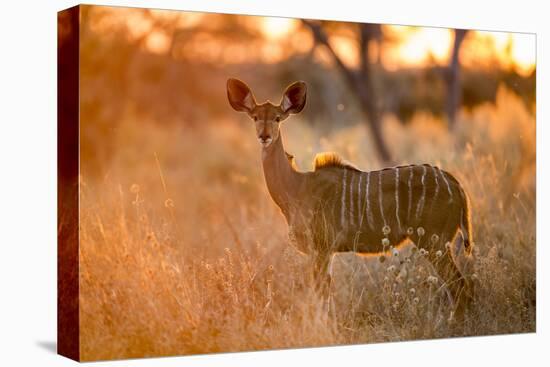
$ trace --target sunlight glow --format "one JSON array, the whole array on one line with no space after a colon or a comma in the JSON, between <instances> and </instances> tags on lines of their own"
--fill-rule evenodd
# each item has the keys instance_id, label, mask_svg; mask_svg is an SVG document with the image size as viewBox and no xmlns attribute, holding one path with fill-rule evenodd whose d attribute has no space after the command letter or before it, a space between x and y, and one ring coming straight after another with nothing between
<instances>
[{"instance_id":1,"label":"sunlight glow","mask_svg":"<svg viewBox=\"0 0 550 367\"><path fill-rule=\"evenodd\" d=\"M523 34L515 33L511 34L512 50L512 59L517 68L520 73L530 74L535 67L536 63L536 42L535 35L529 34Z\"/></svg>"},{"instance_id":2,"label":"sunlight glow","mask_svg":"<svg viewBox=\"0 0 550 367\"><path fill-rule=\"evenodd\" d=\"M387 67L393 70L399 67L415 67L424 65L430 61L434 61L439 64L446 63L449 57L453 35L451 30L442 28L430 28L399 26L390 25L383 28L389 37L396 40L396 43L385 49L383 53L383 60Z\"/></svg>"},{"instance_id":3,"label":"sunlight glow","mask_svg":"<svg viewBox=\"0 0 550 367\"><path fill-rule=\"evenodd\" d=\"M164 32L158 31L153 31L147 36L146 41L146 46L149 51L160 54L168 52L170 45L171 39Z\"/></svg>"},{"instance_id":4,"label":"sunlight glow","mask_svg":"<svg viewBox=\"0 0 550 367\"><path fill-rule=\"evenodd\" d=\"M297 27L298 20L289 18L273 17L263 17L261 23L261 30L265 37L272 40L276 40L280 39L288 34Z\"/></svg>"},{"instance_id":5,"label":"sunlight glow","mask_svg":"<svg viewBox=\"0 0 550 367\"><path fill-rule=\"evenodd\" d=\"M466 37L461 55L462 62L465 66L480 67L492 67L496 64L500 65L503 69L514 70L521 75L526 76L532 73L536 65L536 52L535 35L529 34L495 32L477 31L473 31L471 35Z\"/></svg>"},{"instance_id":6,"label":"sunlight glow","mask_svg":"<svg viewBox=\"0 0 550 367\"><path fill-rule=\"evenodd\" d=\"M460 55L463 65L471 67L494 67L496 63L505 69L512 69L524 76L529 75L535 68L536 59L535 46L535 36L530 34L478 31L471 31L467 35L462 46ZM421 67L431 63L439 65L446 65L449 61L454 37L452 29L414 27L389 25L383 27L385 34L394 41L385 46L382 56L383 62L388 69L393 70L403 67Z\"/></svg>"}]
</instances>

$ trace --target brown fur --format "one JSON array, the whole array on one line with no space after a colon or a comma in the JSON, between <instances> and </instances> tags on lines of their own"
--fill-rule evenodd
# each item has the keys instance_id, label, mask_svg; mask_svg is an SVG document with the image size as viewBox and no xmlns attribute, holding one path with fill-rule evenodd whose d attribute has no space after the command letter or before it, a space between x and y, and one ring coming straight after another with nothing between
<instances>
[{"instance_id":1,"label":"brown fur","mask_svg":"<svg viewBox=\"0 0 550 367\"><path fill-rule=\"evenodd\" d=\"M343 160L337 153L333 152L324 152L316 155L314 159L314 171L316 171L324 168L333 167L348 168L359 171L358 169L350 163Z\"/></svg>"}]
</instances>

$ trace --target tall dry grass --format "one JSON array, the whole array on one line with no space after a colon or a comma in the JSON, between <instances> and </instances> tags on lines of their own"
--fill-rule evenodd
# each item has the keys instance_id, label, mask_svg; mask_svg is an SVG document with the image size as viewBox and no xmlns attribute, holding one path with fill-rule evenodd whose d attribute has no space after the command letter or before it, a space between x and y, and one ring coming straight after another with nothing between
<instances>
[{"instance_id":1,"label":"tall dry grass","mask_svg":"<svg viewBox=\"0 0 550 367\"><path fill-rule=\"evenodd\" d=\"M449 323L426 315L425 308L395 307L388 297L388 307L377 311L349 313L343 318L331 312L324 292L318 288L311 262L288 245L285 221L268 194L262 176L259 152L251 123L243 121L207 121L192 130L172 126L164 128L129 115L113 133L115 152L101 177L91 175L82 161L80 249L81 355L84 360L269 349L475 335L528 332L535 331L535 123L532 115L515 95L501 89L496 103L461 113L458 130L451 136L436 118L419 114L405 127L390 117L385 118L384 133L397 157L404 163L436 163L460 178L471 197L477 258L475 303L467 311L463 323ZM296 117L284 124L283 133L287 150L295 155L302 170L308 169L315 153L334 149L364 170L379 169L363 125L339 128L324 137Z\"/></svg>"}]
</instances>

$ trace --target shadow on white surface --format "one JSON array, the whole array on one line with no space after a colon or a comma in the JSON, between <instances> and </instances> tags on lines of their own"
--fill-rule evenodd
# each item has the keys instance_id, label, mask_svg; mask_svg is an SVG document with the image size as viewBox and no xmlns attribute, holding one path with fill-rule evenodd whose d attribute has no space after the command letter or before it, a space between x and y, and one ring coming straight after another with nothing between
<instances>
[{"instance_id":1,"label":"shadow on white surface","mask_svg":"<svg viewBox=\"0 0 550 367\"><path fill-rule=\"evenodd\" d=\"M36 344L47 351L52 353L57 354L57 345L56 341L37 341Z\"/></svg>"}]
</instances>

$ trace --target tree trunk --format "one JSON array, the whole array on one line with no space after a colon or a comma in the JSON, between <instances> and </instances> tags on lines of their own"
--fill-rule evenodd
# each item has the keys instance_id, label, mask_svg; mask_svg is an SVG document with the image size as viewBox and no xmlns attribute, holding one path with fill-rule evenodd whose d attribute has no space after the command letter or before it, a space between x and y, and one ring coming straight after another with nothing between
<instances>
[{"instance_id":1,"label":"tree trunk","mask_svg":"<svg viewBox=\"0 0 550 367\"><path fill-rule=\"evenodd\" d=\"M377 151L383 163L390 164L392 161L390 153L384 141L381 129L381 123L378 110L376 90L374 86L372 77L369 53L369 44L379 30L379 26L371 24L360 24L360 67L359 76L356 80L356 87L362 111L367 116Z\"/></svg>"},{"instance_id":2,"label":"tree trunk","mask_svg":"<svg viewBox=\"0 0 550 367\"><path fill-rule=\"evenodd\" d=\"M446 77L447 85L447 100L446 111L450 130L454 130L456 119L456 113L460 105L461 101L460 69L460 64L459 53L461 45L466 35L467 30L456 29L451 58Z\"/></svg>"},{"instance_id":3,"label":"tree trunk","mask_svg":"<svg viewBox=\"0 0 550 367\"><path fill-rule=\"evenodd\" d=\"M357 99L359 103L361 111L365 115L368 126L372 134L376 150L380 160L385 164L392 164L392 160L391 155L384 140L381 129L381 124L377 107L375 89L372 82L368 50L368 44L373 34L373 29L374 25L364 24L360 24L360 37L359 41L360 51L360 70L357 72L347 67L336 53L328 41L328 37L319 23L315 23L304 19L303 22L312 32L316 43L324 46L327 48L350 89Z\"/></svg>"}]
</instances>

